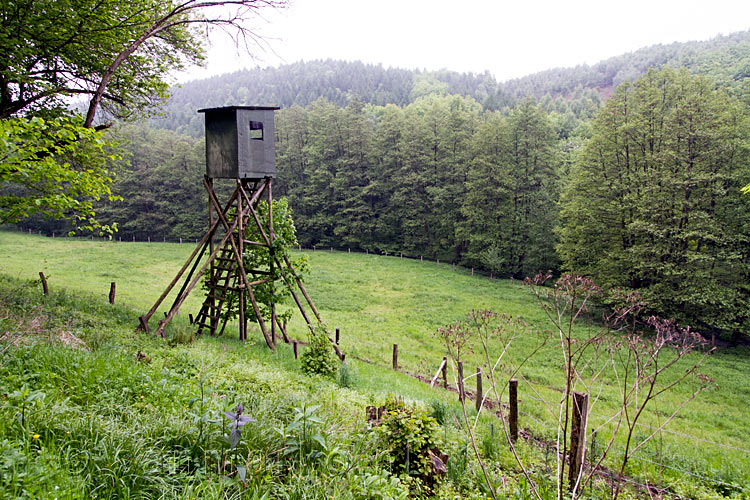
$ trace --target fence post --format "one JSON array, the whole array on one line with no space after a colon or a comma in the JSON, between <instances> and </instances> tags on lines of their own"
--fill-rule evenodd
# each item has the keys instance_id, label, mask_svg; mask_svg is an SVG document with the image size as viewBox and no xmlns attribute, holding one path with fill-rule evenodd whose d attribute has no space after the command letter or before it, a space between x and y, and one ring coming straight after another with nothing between
<instances>
[{"instance_id":1,"label":"fence post","mask_svg":"<svg viewBox=\"0 0 750 500\"><path fill-rule=\"evenodd\" d=\"M481 367L477 367L477 374L476 372L477 383L476 381L477 386L476 403L475 401L477 413L481 410L483 399L482 375L482 371Z\"/></svg>"},{"instance_id":2,"label":"fence post","mask_svg":"<svg viewBox=\"0 0 750 500\"><path fill-rule=\"evenodd\" d=\"M339 345L340 335L340 330L341 329L337 328L335 330L335 344L338 345Z\"/></svg>"},{"instance_id":3,"label":"fence post","mask_svg":"<svg viewBox=\"0 0 750 500\"><path fill-rule=\"evenodd\" d=\"M110 305L115 303L116 289L116 282L111 282L109 294L109 301Z\"/></svg>"},{"instance_id":4,"label":"fence post","mask_svg":"<svg viewBox=\"0 0 750 500\"><path fill-rule=\"evenodd\" d=\"M574 490L582 466L584 451L584 439L586 431L586 424L588 400L588 394L573 392L573 399L574 403L573 405L570 448L569 453L569 490Z\"/></svg>"},{"instance_id":5,"label":"fence post","mask_svg":"<svg viewBox=\"0 0 750 500\"><path fill-rule=\"evenodd\" d=\"M509 428L511 440L514 442L518 439L518 416L517 393L518 381L512 378L509 382Z\"/></svg>"},{"instance_id":6,"label":"fence post","mask_svg":"<svg viewBox=\"0 0 750 500\"><path fill-rule=\"evenodd\" d=\"M447 378L447 357L444 356L443 361L442 378L443 376L443 385L444 389L447 389L448 385Z\"/></svg>"},{"instance_id":7,"label":"fence post","mask_svg":"<svg viewBox=\"0 0 750 500\"><path fill-rule=\"evenodd\" d=\"M43 288L43 291L44 295L48 295L49 292L47 280L43 272L39 272L39 274Z\"/></svg>"},{"instance_id":8,"label":"fence post","mask_svg":"<svg viewBox=\"0 0 750 500\"><path fill-rule=\"evenodd\" d=\"M459 400L464 403L465 400L465 396L463 378L463 362L459 360L457 364L458 374L458 380Z\"/></svg>"},{"instance_id":9,"label":"fence post","mask_svg":"<svg viewBox=\"0 0 750 500\"><path fill-rule=\"evenodd\" d=\"M398 370L398 344L393 343L393 347L392 362L393 370Z\"/></svg>"},{"instance_id":10,"label":"fence post","mask_svg":"<svg viewBox=\"0 0 750 500\"><path fill-rule=\"evenodd\" d=\"M298 359L298 343L295 339L295 341L293 341L293 350L295 359Z\"/></svg>"}]
</instances>

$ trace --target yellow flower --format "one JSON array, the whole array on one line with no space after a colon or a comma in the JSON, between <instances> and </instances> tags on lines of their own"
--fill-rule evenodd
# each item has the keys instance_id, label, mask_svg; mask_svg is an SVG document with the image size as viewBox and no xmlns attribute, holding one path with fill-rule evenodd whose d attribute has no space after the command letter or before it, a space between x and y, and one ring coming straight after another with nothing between
<instances>
[{"instance_id":1,"label":"yellow flower","mask_svg":"<svg viewBox=\"0 0 750 500\"><path fill-rule=\"evenodd\" d=\"M39 434L35 434L31 437L34 439L38 439L40 436Z\"/></svg>"}]
</instances>

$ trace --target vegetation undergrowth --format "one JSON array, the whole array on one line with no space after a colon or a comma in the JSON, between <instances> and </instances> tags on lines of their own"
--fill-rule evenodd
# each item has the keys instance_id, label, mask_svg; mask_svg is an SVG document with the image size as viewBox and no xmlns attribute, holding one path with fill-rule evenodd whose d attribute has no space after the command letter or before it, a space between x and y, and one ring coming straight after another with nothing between
<instances>
[{"instance_id":1,"label":"vegetation undergrowth","mask_svg":"<svg viewBox=\"0 0 750 500\"><path fill-rule=\"evenodd\" d=\"M69 258L74 245L108 246L116 257L116 244L10 235L11 244L35 243L26 248L27 258L46 252L45 274L52 276L50 296L43 296L33 274L10 259L7 271L27 279L0 277L0 497L49 498L404 498L421 494L394 464L387 444L366 424L365 406L382 406L391 392L434 417L437 423L432 437L448 457L445 475L433 491L437 498L486 498L490 492L467 439L459 429L462 417L455 393L434 389L406 374L384 369L391 340L400 344L402 371L431 378L443 354L432 324L466 316L467 304L488 304L522 317L529 325L513 342L522 348L545 323L529 298L508 282L479 279L459 270L404 259L325 252L313 252L309 290L329 324L342 325L342 348L347 354L347 364L338 366L338 378L305 374L286 344L274 355L257 334L244 343L225 337L195 339L187 322L180 316L167 328L168 343L133 331L135 319L141 312L143 299L134 303L125 298L113 306L92 292L81 263ZM663 487L689 498L746 498L750 472L743 446L749 430L742 410L748 397L743 385L729 382L740 378L748 354L741 350L718 351L705 363L705 371L721 388L703 394L670 424L669 430L640 450L626 470L628 477ZM555 400L555 362L542 351L522 368L522 376L534 382L539 394L521 394L522 426L533 439L520 439L515 452L543 478L536 486L541 498L554 498L555 453L541 443L554 441L538 399ZM533 494L503 439L499 421L485 411L476 422L477 445L498 498L530 498ZM178 245L145 244L126 258L156 258L155 249L171 256ZM664 401L636 431L644 434L667 413L670 401ZM600 480L585 492L591 498L608 498L607 483ZM723 445L701 444L695 453L685 454L685 443L696 438ZM304 338L306 327L294 318L289 325L293 338ZM239 421L226 415L256 419L242 424L239 440L232 442L233 427ZM603 391L597 404L606 406L617 393ZM57 266L57 253L68 256L70 271ZM115 268L105 280L129 281ZM468 351L467 376L478 355ZM603 434L588 444L593 449L604 444ZM161 285L142 290L146 297ZM339 291L349 278L346 296ZM473 390L473 378L467 378L466 387ZM0 247L8 247L4 232Z\"/></svg>"}]
</instances>

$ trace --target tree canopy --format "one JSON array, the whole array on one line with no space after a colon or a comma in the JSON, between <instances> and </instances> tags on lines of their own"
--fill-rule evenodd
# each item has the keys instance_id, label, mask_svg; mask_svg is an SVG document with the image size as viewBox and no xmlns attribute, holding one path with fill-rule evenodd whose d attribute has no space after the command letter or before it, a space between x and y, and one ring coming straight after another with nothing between
<instances>
[{"instance_id":1,"label":"tree canopy","mask_svg":"<svg viewBox=\"0 0 750 500\"><path fill-rule=\"evenodd\" d=\"M88 130L108 128L113 118L127 117L145 112L168 94L168 74L190 63L201 63L203 56L203 36L197 28L223 27L233 30L246 47L261 40L243 24L261 7L283 6L286 0L188 0L184 1L140 0L0 0L0 133L0 222L15 221L37 211L56 218L76 213L79 218L93 220L92 201L108 195L112 177L106 165L114 156L100 153L105 139ZM81 120L73 109L80 103L86 112Z\"/></svg>"},{"instance_id":2,"label":"tree canopy","mask_svg":"<svg viewBox=\"0 0 750 500\"><path fill-rule=\"evenodd\" d=\"M565 268L593 277L601 285L639 291L655 312L697 327L737 331L745 327L750 309L750 254L750 214L747 201L738 192L749 173L747 142L748 126L744 108L705 78L691 76L685 71L665 70L661 72L652 71L632 84L622 84L602 109L593 126L593 136L584 148L573 170L563 203L560 252Z\"/></svg>"}]
</instances>

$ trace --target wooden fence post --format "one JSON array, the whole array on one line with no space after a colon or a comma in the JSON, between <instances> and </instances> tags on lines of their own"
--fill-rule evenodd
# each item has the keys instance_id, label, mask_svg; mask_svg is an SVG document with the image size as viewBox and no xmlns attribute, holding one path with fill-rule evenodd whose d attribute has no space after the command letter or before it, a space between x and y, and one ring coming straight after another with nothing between
<instances>
[{"instance_id":1,"label":"wooden fence post","mask_svg":"<svg viewBox=\"0 0 750 500\"><path fill-rule=\"evenodd\" d=\"M569 489L572 491L575 487L581 468L583 462L584 448L584 439L586 432L586 426L588 399L588 394L573 392L573 403L570 447L569 452Z\"/></svg>"},{"instance_id":2,"label":"wooden fence post","mask_svg":"<svg viewBox=\"0 0 750 500\"><path fill-rule=\"evenodd\" d=\"M483 399L482 375L481 367L477 367L477 371L476 376L477 380L476 382L477 386L476 401L475 403L477 412L481 410Z\"/></svg>"},{"instance_id":3,"label":"wooden fence post","mask_svg":"<svg viewBox=\"0 0 750 500\"><path fill-rule=\"evenodd\" d=\"M298 353L298 343L295 339L295 341L293 341L293 350L295 359L298 359L299 354Z\"/></svg>"},{"instance_id":4,"label":"wooden fence post","mask_svg":"<svg viewBox=\"0 0 750 500\"><path fill-rule=\"evenodd\" d=\"M39 274L41 281L44 295L48 295L49 293L48 285L47 280L43 272L39 272Z\"/></svg>"},{"instance_id":5,"label":"wooden fence post","mask_svg":"<svg viewBox=\"0 0 750 500\"><path fill-rule=\"evenodd\" d=\"M465 395L463 377L463 361L458 361L457 366L458 370L459 400L463 403L465 400Z\"/></svg>"},{"instance_id":6,"label":"wooden fence post","mask_svg":"<svg viewBox=\"0 0 750 500\"><path fill-rule=\"evenodd\" d=\"M335 330L335 344L338 345L339 345L340 337L340 330L341 329L337 328Z\"/></svg>"},{"instance_id":7,"label":"wooden fence post","mask_svg":"<svg viewBox=\"0 0 750 500\"><path fill-rule=\"evenodd\" d=\"M443 379L443 385L444 389L447 389L448 385L447 378L447 357L444 356L443 361L442 375Z\"/></svg>"},{"instance_id":8,"label":"wooden fence post","mask_svg":"<svg viewBox=\"0 0 750 500\"><path fill-rule=\"evenodd\" d=\"M514 442L518 439L518 416L517 393L518 381L512 378L509 382L509 428L511 440Z\"/></svg>"},{"instance_id":9,"label":"wooden fence post","mask_svg":"<svg viewBox=\"0 0 750 500\"><path fill-rule=\"evenodd\" d=\"M116 282L111 282L109 294L109 301L110 305L115 303L116 289Z\"/></svg>"},{"instance_id":10,"label":"wooden fence post","mask_svg":"<svg viewBox=\"0 0 750 500\"><path fill-rule=\"evenodd\" d=\"M398 370L398 344L393 343L393 347L392 362L393 370Z\"/></svg>"}]
</instances>

